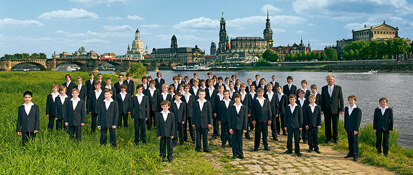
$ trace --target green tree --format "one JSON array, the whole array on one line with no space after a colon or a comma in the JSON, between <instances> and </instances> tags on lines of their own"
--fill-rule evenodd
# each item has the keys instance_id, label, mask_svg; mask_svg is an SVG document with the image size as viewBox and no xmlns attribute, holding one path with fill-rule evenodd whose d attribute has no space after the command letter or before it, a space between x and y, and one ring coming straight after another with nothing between
<instances>
[{"instance_id":1,"label":"green tree","mask_svg":"<svg viewBox=\"0 0 413 175\"><path fill-rule=\"evenodd\" d=\"M140 78L148 73L148 72L145 66L141 63L134 63L134 65L133 63L131 67L130 65L129 72L132 76L136 78Z\"/></svg>"},{"instance_id":2,"label":"green tree","mask_svg":"<svg viewBox=\"0 0 413 175\"><path fill-rule=\"evenodd\" d=\"M332 60L338 60L338 57L336 49L332 48L326 48L325 51L324 51L327 57L327 59Z\"/></svg>"},{"instance_id":3,"label":"green tree","mask_svg":"<svg viewBox=\"0 0 413 175\"><path fill-rule=\"evenodd\" d=\"M328 59L326 53L323 51L321 54L321 60L327 60Z\"/></svg>"},{"instance_id":4,"label":"green tree","mask_svg":"<svg viewBox=\"0 0 413 175\"><path fill-rule=\"evenodd\" d=\"M268 61L271 62L276 62L278 58L279 58L278 53L274 53L271 49L267 49L262 55L262 57L263 59Z\"/></svg>"}]
</instances>

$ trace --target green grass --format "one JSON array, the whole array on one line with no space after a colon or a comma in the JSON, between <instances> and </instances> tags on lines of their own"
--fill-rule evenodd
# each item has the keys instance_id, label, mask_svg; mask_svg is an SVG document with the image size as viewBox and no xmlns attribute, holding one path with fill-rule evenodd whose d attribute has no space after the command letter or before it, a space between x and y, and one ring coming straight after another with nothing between
<instances>
[{"instance_id":1,"label":"green grass","mask_svg":"<svg viewBox=\"0 0 413 175\"><path fill-rule=\"evenodd\" d=\"M48 120L45 115L46 96L51 92L50 88L52 83L56 83L61 84L65 81L64 77L67 72L60 72L40 71L38 72L0 72L0 174L117 174L157 174L161 173L184 174L217 174L217 171L204 158L201 154L195 152L192 144L174 147L174 162L171 163L161 162L159 156L159 143L154 130L147 132L148 145L136 145L133 143L134 137L134 129L132 120L129 120L129 128L121 128L116 130L117 143L118 147L114 149L110 146L100 146L99 141L100 133L90 134L90 115L86 115L86 124L82 129L82 142L71 141L68 136L64 131L58 132L56 130L48 131L47 126ZM40 109L40 130L35 140L31 142L25 147L21 146L22 137L16 134L17 108L24 103L22 95L25 90L29 90L33 92L33 103L39 105ZM72 80L81 75L85 81L88 79L88 73L76 72L71 72ZM111 77L113 83L118 81L116 75L103 75L103 80L107 77Z\"/></svg>"},{"instance_id":2,"label":"green grass","mask_svg":"<svg viewBox=\"0 0 413 175\"><path fill-rule=\"evenodd\" d=\"M391 171L401 174L413 174L413 149L406 148L402 147L397 144L397 140L400 134L396 131L390 134L389 143L389 157L386 157L382 154L378 154L375 145L376 141L376 137L373 131L373 125L370 123L365 125L360 128L359 139L359 151L360 161L365 164L383 167ZM339 125L338 133L339 139L339 144L328 144L335 149L345 152L348 152L348 146L347 135L344 131L344 121L339 120ZM323 121L319 134L319 142L326 146L325 141L326 141L325 136L324 123Z\"/></svg>"}]
</instances>

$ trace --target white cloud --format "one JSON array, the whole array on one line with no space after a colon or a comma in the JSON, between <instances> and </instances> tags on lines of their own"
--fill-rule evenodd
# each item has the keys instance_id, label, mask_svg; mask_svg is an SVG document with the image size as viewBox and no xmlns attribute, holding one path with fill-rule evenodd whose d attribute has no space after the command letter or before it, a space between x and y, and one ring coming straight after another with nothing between
<instances>
[{"instance_id":1,"label":"white cloud","mask_svg":"<svg viewBox=\"0 0 413 175\"><path fill-rule=\"evenodd\" d=\"M252 24L261 24L265 22L266 18L266 16L249 16L251 17L236 18L228 21L227 23L229 27L234 27L239 29L243 29L247 26L248 26ZM279 26L284 26L300 24L305 22L306 20L305 18L298 16L280 15L276 15L274 16L270 16L271 23L274 25Z\"/></svg>"},{"instance_id":2,"label":"white cloud","mask_svg":"<svg viewBox=\"0 0 413 175\"><path fill-rule=\"evenodd\" d=\"M132 32L135 30L130 26L128 25L122 25L120 26L104 26L103 28L106 30L111 32L116 31Z\"/></svg>"},{"instance_id":3,"label":"white cloud","mask_svg":"<svg viewBox=\"0 0 413 175\"><path fill-rule=\"evenodd\" d=\"M0 19L0 26L7 26L11 25L16 26L23 26L21 27L28 26L33 26L31 25L38 26L44 26L44 24L36 20L20 20L9 18L3 18L5 19Z\"/></svg>"},{"instance_id":4,"label":"white cloud","mask_svg":"<svg viewBox=\"0 0 413 175\"><path fill-rule=\"evenodd\" d=\"M107 17L103 19L105 19L111 21L117 20L121 20L124 18L118 17Z\"/></svg>"},{"instance_id":5,"label":"white cloud","mask_svg":"<svg viewBox=\"0 0 413 175\"><path fill-rule=\"evenodd\" d=\"M219 29L219 21L217 20L212 19L203 17L198 17L200 18L197 18L180 22L179 23L172 26L173 30L174 29L185 31L204 30L215 30Z\"/></svg>"},{"instance_id":6,"label":"white cloud","mask_svg":"<svg viewBox=\"0 0 413 175\"><path fill-rule=\"evenodd\" d=\"M136 15L129 15L128 14L127 19L132 20L140 20L141 21L145 19L141 17Z\"/></svg>"},{"instance_id":7,"label":"white cloud","mask_svg":"<svg viewBox=\"0 0 413 175\"><path fill-rule=\"evenodd\" d=\"M267 9L271 15L272 14L278 13L282 11L283 10L272 5L264 5L263 7L262 5L261 11L265 13L267 13Z\"/></svg>"},{"instance_id":8,"label":"white cloud","mask_svg":"<svg viewBox=\"0 0 413 175\"><path fill-rule=\"evenodd\" d=\"M85 4L89 5L98 4L107 4L107 6L110 6L110 4L118 2L124 2L127 0L71 0L71 1Z\"/></svg>"},{"instance_id":9,"label":"white cloud","mask_svg":"<svg viewBox=\"0 0 413 175\"><path fill-rule=\"evenodd\" d=\"M64 36L72 38L84 38L93 37L106 38L104 39L111 38L122 38L133 37L133 32L129 31L128 32L122 31L115 31L101 32L103 33L91 31L74 33L62 30L58 30L54 33L57 34L64 35ZM112 27L111 29L113 29Z\"/></svg>"},{"instance_id":10,"label":"white cloud","mask_svg":"<svg viewBox=\"0 0 413 175\"><path fill-rule=\"evenodd\" d=\"M74 8L72 9L67 11L63 10L59 10L48 12L46 12L40 15L39 18L44 19L98 19L99 17L96 13L85 11L87 10Z\"/></svg>"}]
</instances>

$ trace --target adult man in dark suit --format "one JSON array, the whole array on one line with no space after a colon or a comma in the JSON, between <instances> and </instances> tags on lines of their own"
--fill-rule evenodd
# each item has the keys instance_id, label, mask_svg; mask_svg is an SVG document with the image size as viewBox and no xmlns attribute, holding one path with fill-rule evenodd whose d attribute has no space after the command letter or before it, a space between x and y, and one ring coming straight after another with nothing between
<instances>
[{"instance_id":1,"label":"adult man in dark suit","mask_svg":"<svg viewBox=\"0 0 413 175\"><path fill-rule=\"evenodd\" d=\"M162 77L162 73L161 72L157 72L157 78L155 80L156 83L155 86L157 89L161 89L163 84L165 84L165 81Z\"/></svg>"},{"instance_id":2,"label":"adult man in dark suit","mask_svg":"<svg viewBox=\"0 0 413 175\"><path fill-rule=\"evenodd\" d=\"M66 80L66 82L61 85L66 86L67 90L66 93L69 97L72 97L71 93L73 88L76 88L76 84L72 82L71 81L71 76L70 74L66 74L65 78Z\"/></svg>"},{"instance_id":3,"label":"adult man in dark suit","mask_svg":"<svg viewBox=\"0 0 413 175\"><path fill-rule=\"evenodd\" d=\"M321 106L322 114L324 114L325 124L325 130L326 140L328 144L333 138L334 143L338 143L338 128L339 114L343 114L344 112L344 104L342 90L340 86L334 84L336 78L332 75L328 75L326 79L328 84L327 86L322 87L321 99L320 104L321 102ZM332 121L333 129L333 133L331 137L331 123Z\"/></svg>"},{"instance_id":4,"label":"adult man in dark suit","mask_svg":"<svg viewBox=\"0 0 413 175\"><path fill-rule=\"evenodd\" d=\"M134 96L135 88L134 82L135 81L131 80L131 76L128 72L126 75L127 81L126 79L124 83L127 84L127 93L132 97Z\"/></svg>"}]
</instances>

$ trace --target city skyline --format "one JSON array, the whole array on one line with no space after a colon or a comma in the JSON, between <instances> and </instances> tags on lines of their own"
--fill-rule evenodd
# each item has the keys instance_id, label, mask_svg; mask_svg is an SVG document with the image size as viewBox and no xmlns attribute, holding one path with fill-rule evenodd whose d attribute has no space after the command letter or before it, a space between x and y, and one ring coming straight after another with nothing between
<instances>
[{"instance_id":1,"label":"city skyline","mask_svg":"<svg viewBox=\"0 0 413 175\"><path fill-rule=\"evenodd\" d=\"M73 0L57 2L51 0L36 2L25 0L16 2L0 2L0 56L5 54L43 52L49 57L55 51L59 53L64 51L70 53L75 51L83 44L87 50L93 50L100 54L111 52L120 55L126 54L128 45L132 44L137 26L141 32L141 39L144 45L149 47L149 53L154 48L166 48L170 46L170 39L174 33L177 37L179 47L193 47L197 45L208 54L211 41L218 42L219 32L219 21L223 11L227 24L227 32L230 38L234 38L238 36L262 36L262 32L265 27L266 11L269 11L273 33L274 46L298 43L302 37L305 44L310 43L314 50L322 49L326 46L335 45L336 41L351 37L351 30L362 28L366 25L382 24L384 19L388 24L399 28L399 36L405 38L413 37L413 3L403 0L389 2L380 0L367 0L363 1L345 0L337 2L330 2L323 0L295 0L291 2L283 0L270 0L255 2L230 0L221 2L216 0L205 2L181 1L177 2L154 0L156 1L108 0Z\"/></svg>"}]
</instances>

